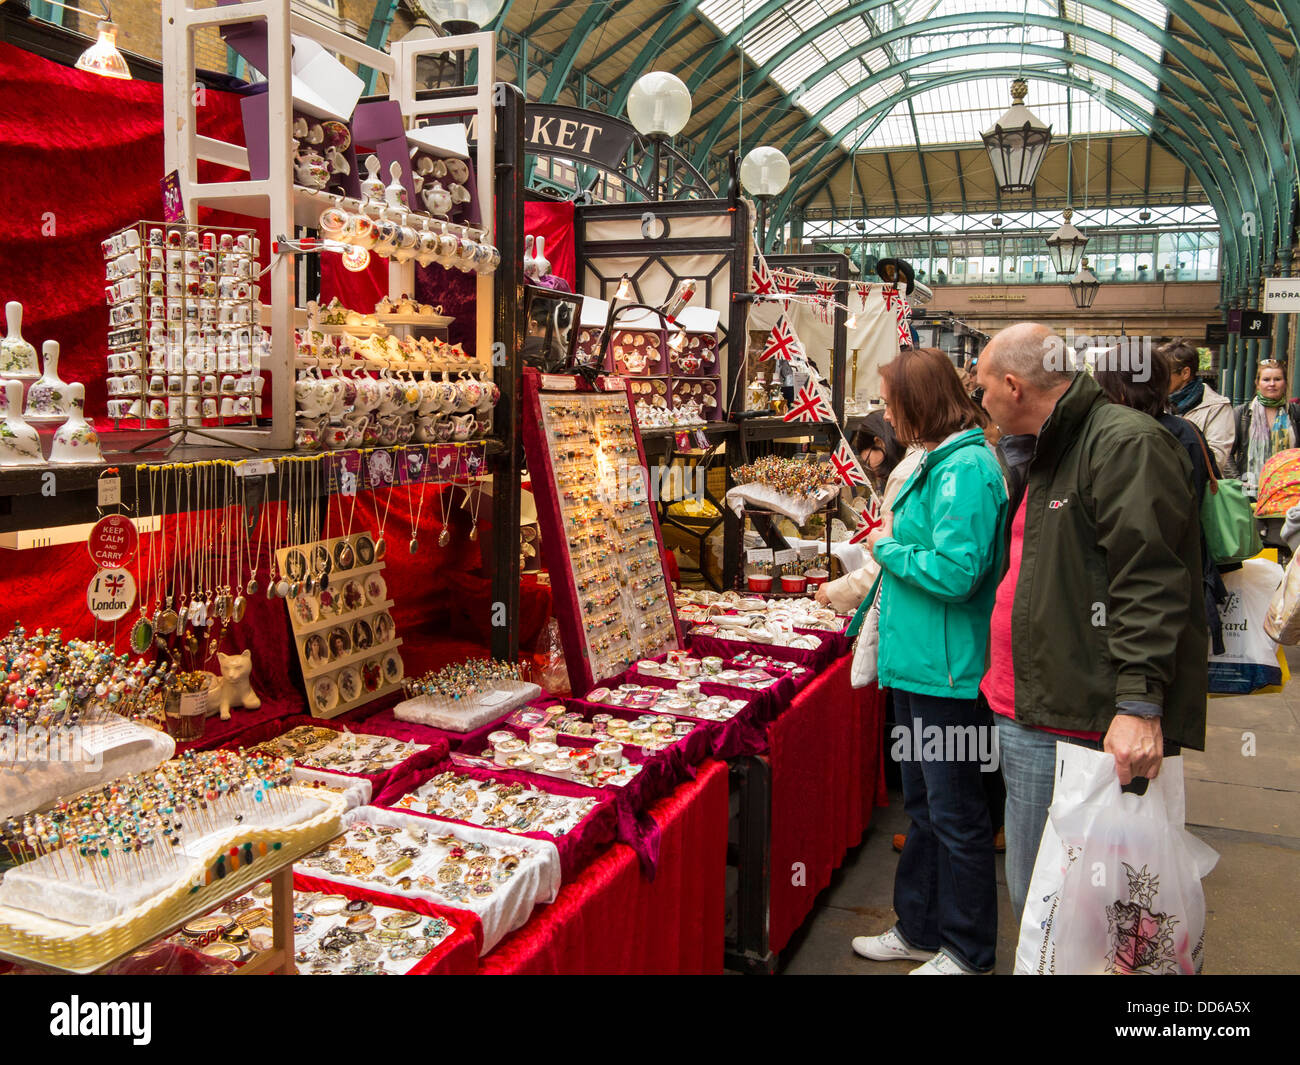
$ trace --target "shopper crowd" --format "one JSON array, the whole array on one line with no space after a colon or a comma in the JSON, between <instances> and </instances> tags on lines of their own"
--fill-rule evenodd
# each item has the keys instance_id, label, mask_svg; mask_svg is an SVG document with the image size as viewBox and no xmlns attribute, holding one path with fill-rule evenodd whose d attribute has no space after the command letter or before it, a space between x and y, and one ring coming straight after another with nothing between
<instances>
[{"instance_id":1,"label":"shopper crowd","mask_svg":"<svg viewBox=\"0 0 1300 1065\"><path fill-rule=\"evenodd\" d=\"M895 876L893 928L852 940L857 954L875 961L916 960L915 974L978 974L994 969L997 926L994 833L1005 813L1006 879L1018 928L1052 798L1058 741L1084 745L1113 755L1121 785L1141 792L1160 772L1163 757L1204 746L1209 648L1222 649L1218 609L1227 592L1202 530L1201 510L1207 484L1237 473L1256 486L1266 461L1300 439L1300 403L1285 403L1286 380L1279 363L1261 363L1254 398L1237 409L1198 377L1197 349L1179 340L1162 344L1144 366L1067 371L1045 355L1056 339L1046 326L1023 322L1000 332L981 355L973 381L937 349L907 350L881 370L884 411L867 419L858 446L883 498L882 524L866 539L871 559L865 568L827 585L819 596L839 610L854 610L859 656L873 654L878 684L890 692L896 732L957 725L943 734L997 730L991 766L980 743L900 762L905 807L911 819ZM991 774L1005 783L1005 810L989 800Z\"/></svg>"}]
</instances>

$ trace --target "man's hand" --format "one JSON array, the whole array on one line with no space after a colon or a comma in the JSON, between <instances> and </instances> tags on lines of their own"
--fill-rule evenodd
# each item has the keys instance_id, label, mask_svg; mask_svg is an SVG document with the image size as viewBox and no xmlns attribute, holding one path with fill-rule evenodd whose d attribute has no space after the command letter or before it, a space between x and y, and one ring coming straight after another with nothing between
<instances>
[{"instance_id":1,"label":"man's hand","mask_svg":"<svg viewBox=\"0 0 1300 1065\"><path fill-rule=\"evenodd\" d=\"M1163 739L1160 719L1116 713L1105 736L1104 750L1114 756L1121 785L1129 785L1135 776L1153 780L1158 776L1163 755Z\"/></svg>"},{"instance_id":2,"label":"man's hand","mask_svg":"<svg viewBox=\"0 0 1300 1065\"><path fill-rule=\"evenodd\" d=\"M825 589L825 584L817 585L817 588L814 597L816 604L823 606L830 606L830 601Z\"/></svg>"}]
</instances>

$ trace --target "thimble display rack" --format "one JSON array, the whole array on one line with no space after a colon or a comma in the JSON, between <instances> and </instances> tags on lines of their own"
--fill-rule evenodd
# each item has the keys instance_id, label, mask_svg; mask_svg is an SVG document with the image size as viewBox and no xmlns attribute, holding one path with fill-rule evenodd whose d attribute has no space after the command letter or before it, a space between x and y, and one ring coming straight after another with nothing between
<instances>
[{"instance_id":1,"label":"thimble display rack","mask_svg":"<svg viewBox=\"0 0 1300 1065\"><path fill-rule=\"evenodd\" d=\"M258 242L253 230L199 226L181 222L166 223L144 220L111 235L101 245L106 265L106 296L109 306L108 363L108 414L117 429L126 424L143 428L166 425L168 430L142 446L150 446L166 436L190 434L221 442L202 428L255 424L261 403Z\"/></svg>"}]
</instances>

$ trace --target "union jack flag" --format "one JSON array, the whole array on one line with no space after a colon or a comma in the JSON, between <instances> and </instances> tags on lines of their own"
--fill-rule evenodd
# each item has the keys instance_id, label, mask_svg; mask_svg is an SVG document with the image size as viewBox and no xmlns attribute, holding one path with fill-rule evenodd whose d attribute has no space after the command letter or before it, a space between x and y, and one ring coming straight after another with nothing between
<instances>
[{"instance_id":1,"label":"union jack flag","mask_svg":"<svg viewBox=\"0 0 1300 1065\"><path fill-rule=\"evenodd\" d=\"M751 270L751 280L754 292L758 295L773 295L776 291L772 277L765 259L762 255L757 254L757 265Z\"/></svg>"},{"instance_id":2,"label":"union jack flag","mask_svg":"<svg viewBox=\"0 0 1300 1065\"><path fill-rule=\"evenodd\" d=\"M862 522L850 537L849 542L855 544L862 542L869 536L871 532L883 525L883 521L879 516L879 508L874 504L862 512Z\"/></svg>"},{"instance_id":3,"label":"union jack flag","mask_svg":"<svg viewBox=\"0 0 1300 1065\"><path fill-rule=\"evenodd\" d=\"M898 337L900 348L910 348L912 345L912 339L909 322L905 319L898 321Z\"/></svg>"},{"instance_id":4,"label":"union jack flag","mask_svg":"<svg viewBox=\"0 0 1300 1065\"><path fill-rule=\"evenodd\" d=\"M810 380L798 390L795 403L782 419L786 422L819 422L832 421L834 417L832 409L820 387Z\"/></svg>"},{"instance_id":5,"label":"union jack flag","mask_svg":"<svg viewBox=\"0 0 1300 1065\"><path fill-rule=\"evenodd\" d=\"M896 287L890 285L882 288L882 297L887 310L895 309L896 303L900 302L902 298Z\"/></svg>"},{"instance_id":6,"label":"union jack flag","mask_svg":"<svg viewBox=\"0 0 1300 1065\"><path fill-rule=\"evenodd\" d=\"M760 361L767 361L777 356L782 361L789 362L794 361L799 354L799 342L786 318L782 315L772 330L765 347L759 358Z\"/></svg>"},{"instance_id":7,"label":"union jack flag","mask_svg":"<svg viewBox=\"0 0 1300 1065\"><path fill-rule=\"evenodd\" d=\"M842 439L839 445L832 454L830 460L842 481L849 486L866 486L868 482L857 458L850 448L846 440Z\"/></svg>"},{"instance_id":8,"label":"union jack flag","mask_svg":"<svg viewBox=\"0 0 1300 1065\"><path fill-rule=\"evenodd\" d=\"M815 286L815 293L818 299L825 300L833 300L835 293L835 288L833 282L826 280L818 280Z\"/></svg>"},{"instance_id":9,"label":"union jack flag","mask_svg":"<svg viewBox=\"0 0 1300 1065\"><path fill-rule=\"evenodd\" d=\"M116 574L105 577L105 582L112 597L116 598L122 589L125 583L125 576L119 574Z\"/></svg>"}]
</instances>

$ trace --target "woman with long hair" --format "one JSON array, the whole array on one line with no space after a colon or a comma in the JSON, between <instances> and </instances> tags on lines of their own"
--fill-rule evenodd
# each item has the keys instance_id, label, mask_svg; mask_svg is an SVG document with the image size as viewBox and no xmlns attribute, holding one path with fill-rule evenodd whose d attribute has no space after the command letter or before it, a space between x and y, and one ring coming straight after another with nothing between
<instances>
[{"instance_id":1,"label":"woman with long hair","mask_svg":"<svg viewBox=\"0 0 1300 1065\"><path fill-rule=\"evenodd\" d=\"M1233 465L1252 496L1258 489L1260 474L1267 460L1280 451L1296 447L1300 441L1300 402L1286 399L1287 387L1285 367L1281 362L1269 359L1258 363L1254 398L1236 407L1236 433L1233 454Z\"/></svg>"},{"instance_id":2,"label":"woman with long hair","mask_svg":"<svg viewBox=\"0 0 1300 1065\"><path fill-rule=\"evenodd\" d=\"M881 387L888 418L902 444L922 448L925 455L866 544L882 572L874 593L879 596L878 674L880 687L892 689L896 719L894 745L900 756L905 808L912 821L897 868L894 895L897 924L881 935L854 938L854 952L875 961L922 960L916 974L965 975L991 971L995 958L997 914L993 831L983 784L978 742L938 750L923 741L932 734L970 736L992 727L990 715L976 703L986 660L990 617L1001 569L1007 497L1002 470L982 431L983 417L964 390L948 356L935 348L906 351L881 369ZM849 631L855 631L874 596L868 595Z\"/></svg>"}]
</instances>

